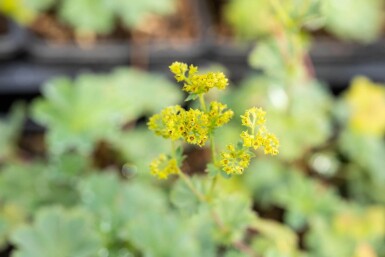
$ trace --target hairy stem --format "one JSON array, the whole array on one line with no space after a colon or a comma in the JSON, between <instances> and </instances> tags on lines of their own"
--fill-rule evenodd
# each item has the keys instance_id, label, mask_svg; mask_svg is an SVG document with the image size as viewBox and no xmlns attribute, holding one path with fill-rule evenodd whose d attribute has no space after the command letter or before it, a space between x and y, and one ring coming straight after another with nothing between
<instances>
[{"instance_id":1,"label":"hairy stem","mask_svg":"<svg viewBox=\"0 0 385 257\"><path fill-rule=\"evenodd\" d=\"M178 174L179 174L179 176L184 182L194 195L202 202L207 202L207 200L205 196L195 189L195 188L192 182L188 176L186 175L180 170Z\"/></svg>"},{"instance_id":2,"label":"hairy stem","mask_svg":"<svg viewBox=\"0 0 385 257\"><path fill-rule=\"evenodd\" d=\"M206 106L204 98L204 94L202 93L203 94L199 94L199 100L201 107L201 109L205 112L207 112Z\"/></svg>"}]
</instances>

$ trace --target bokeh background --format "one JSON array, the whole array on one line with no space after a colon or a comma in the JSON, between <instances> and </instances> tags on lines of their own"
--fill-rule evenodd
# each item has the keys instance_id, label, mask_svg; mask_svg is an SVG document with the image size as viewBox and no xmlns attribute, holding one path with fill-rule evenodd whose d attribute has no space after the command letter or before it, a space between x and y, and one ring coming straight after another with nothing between
<instances>
[{"instance_id":1,"label":"bokeh background","mask_svg":"<svg viewBox=\"0 0 385 257\"><path fill-rule=\"evenodd\" d=\"M252 163L244 175L220 181L220 186L226 190L243 194L251 200L253 210L260 218L257 232L250 245L260 257L385 257L385 0L41 0L0 0L0 240L1 256L29 257L146 256L218 256L235 257L248 256L228 248L224 242L212 242L211 237L196 228L205 226L204 221L191 220L179 214L172 202L176 202L173 180L159 181L149 175L148 165L153 158L170 147L168 143L152 134L146 127L147 118L167 106L178 104L189 107L180 86L174 80L167 67L175 60L199 66L200 71L223 71L231 81L227 92L212 92L209 97L226 103L235 113L233 121L215 134L218 148L236 140L242 130L239 115L252 106L260 106L267 110L268 127L280 138L280 155L270 158L262 156ZM209 149L187 147L183 169L186 174L201 176L210 158Z\"/></svg>"}]
</instances>

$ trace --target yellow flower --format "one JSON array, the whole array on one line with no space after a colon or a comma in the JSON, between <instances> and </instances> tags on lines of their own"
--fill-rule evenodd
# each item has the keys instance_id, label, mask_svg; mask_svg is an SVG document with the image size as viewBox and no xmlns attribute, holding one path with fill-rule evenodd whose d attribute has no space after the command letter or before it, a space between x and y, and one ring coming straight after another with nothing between
<instances>
[{"instance_id":1,"label":"yellow flower","mask_svg":"<svg viewBox=\"0 0 385 257\"><path fill-rule=\"evenodd\" d=\"M385 85L377 84L364 77L358 77L353 80L350 90L346 93L345 98L350 108L351 114L349 125L352 129L362 133L378 136L382 136L385 132Z\"/></svg>"},{"instance_id":2,"label":"yellow flower","mask_svg":"<svg viewBox=\"0 0 385 257\"><path fill-rule=\"evenodd\" d=\"M279 142L278 138L273 134L268 131L265 125L266 120L265 116L266 112L259 108L254 107L246 111L244 115L241 115L242 123L245 126L249 128L249 131L243 131L240 136L242 140L244 147L251 147L255 150L263 146L265 154L276 155L278 154Z\"/></svg>"},{"instance_id":3,"label":"yellow flower","mask_svg":"<svg viewBox=\"0 0 385 257\"><path fill-rule=\"evenodd\" d=\"M273 134L271 133L267 133L264 138L263 143L264 150L264 154L277 155L279 152L278 147L279 149L279 141L277 137Z\"/></svg>"},{"instance_id":4,"label":"yellow flower","mask_svg":"<svg viewBox=\"0 0 385 257\"><path fill-rule=\"evenodd\" d=\"M183 90L189 93L198 94L207 93L210 89L215 87L222 90L225 89L228 84L228 80L225 75L221 72L209 72L205 74L195 74L198 72L198 68L192 65L188 66L187 64L179 62L175 62L169 66L171 72L175 75L175 79L179 82L185 81L184 82ZM187 71L188 73L187 78L186 75Z\"/></svg>"},{"instance_id":5,"label":"yellow flower","mask_svg":"<svg viewBox=\"0 0 385 257\"><path fill-rule=\"evenodd\" d=\"M234 114L232 110L226 110L227 106L227 105L214 101L210 103L210 107L208 115L211 123L210 128L211 129L222 126L227 123L229 122L233 115Z\"/></svg>"},{"instance_id":6,"label":"yellow flower","mask_svg":"<svg viewBox=\"0 0 385 257\"><path fill-rule=\"evenodd\" d=\"M266 113L262 108L258 108L254 107L253 108L246 110L245 114L241 116L242 125L243 125L252 129L254 129L256 126L265 124L266 120L265 117Z\"/></svg>"},{"instance_id":7,"label":"yellow flower","mask_svg":"<svg viewBox=\"0 0 385 257\"><path fill-rule=\"evenodd\" d=\"M254 141L255 141L254 135L250 135L247 131L243 131L240 136L243 142L243 146L248 147L252 147L254 145Z\"/></svg>"},{"instance_id":8,"label":"yellow flower","mask_svg":"<svg viewBox=\"0 0 385 257\"><path fill-rule=\"evenodd\" d=\"M220 164L223 171L230 175L237 174L243 174L245 168L249 166L251 155L248 150L248 149L243 147L239 149L237 149L232 145L228 145L226 151L221 153L221 155Z\"/></svg>"},{"instance_id":9,"label":"yellow flower","mask_svg":"<svg viewBox=\"0 0 385 257\"><path fill-rule=\"evenodd\" d=\"M181 118L183 130L182 136L188 143L197 145L202 146L205 144L208 139L209 133L209 116L205 113L197 109L191 109L182 113L181 114Z\"/></svg>"},{"instance_id":10,"label":"yellow flower","mask_svg":"<svg viewBox=\"0 0 385 257\"><path fill-rule=\"evenodd\" d=\"M189 93L199 94L206 93L211 89L215 87L222 90L225 89L228 84L228 80L225 75L221 72L208 72L210 73L198 75L194 74L194 75L188 77L188 80L186 80L184 85L183 90Z\"/></svg>"},{"instance_id":11,"label":"yellow flower","mask_svg":"<svg viewBox=\"0 0 385 257\"><path fill-rule=\"evenodd\" d=\"M188 70L188 68L187 64L179 62L173 62L169 67L170 71L175 75L175 79L179 82L183 81L185 78L185 74Z\"/></svg>"},{"instance_id":12,"label":"yellow flower","mask_svg":"<svg viewBox=\"0 0 385 257\"><path fill-rule=\"evenodd\" d=\"M184 132L184 128L180 118L180 115L186 111L180 106L176 105L177 106L171 106L166 108L162 110L160 114L156 114L152 116L149 120L147 124L150 130L154 131L156 134L161 136L165 138L169 138L173 140L176 140L182 137L182 135Z\"/></svg>"},{"instance_id":13,"label":"yellow flower","mask_svg":"<svg viewBox=\"0 0 385 257\"><path fill-rule=\"evenodd\" d=\"M158 177L160 179L167 179L169 175L176 174L180 172L176 159L172 158L171 159L166 156L167 155L161 154L155 159L151 162L150 167L151 174Z\"/></svg>"}]
</instances>

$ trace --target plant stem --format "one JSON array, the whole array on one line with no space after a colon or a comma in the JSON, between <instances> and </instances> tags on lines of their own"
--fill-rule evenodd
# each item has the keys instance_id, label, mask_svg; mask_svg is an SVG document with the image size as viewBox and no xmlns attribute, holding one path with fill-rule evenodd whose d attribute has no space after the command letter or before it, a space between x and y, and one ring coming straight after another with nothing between
<instances>
[{"instance_id":1,"label":"plant stem","mask_svg":"<svg viewBox=\"0 0 385 257\"><path fill-rule=\"evenodd\" d=\"M207 111L205 102L204 98L204 94L202 93L203 94L199 94L199 99L202 110L205 112Z\"/></svg>"},{"instance_id":2,"label":"plant stem","mask_svg":"<svg viewBox=\"0 0 385 257\"><path fill-rule=\"evenodd\" d=\"M204 196L198 191L195 188L188 176L186 176L180 169L179 176L184 182L186 184L193 194L197 196L199 200L203 203L208 203L207 198ZM231 243L233 247L237 249L241 252L251 257L259 257L251 248L242 241L235 241ZM210 213L215 223L218 227L223 233L228 233L229 229L226 226L221 220L218 214L215 210L214 208L210 207ZM212 186L215 185L215 182L217 178L217 175L213 180Z\"/></svg>"},{"instance_id":3,"label":"plant stem","mask_svg":"<svg viewBox=\"0 0 385 257\"><path fill-rule=\"evenodd\" d=\"M251 248L242 241L235 241L237 242L233 242L233 246L241 252L251 257L257 257L260 256L256 254L252 248Z\"/></svg>"},{"instance_id":4,"label":"plant stem","mask_svg":"<svg viewBox=\"0 0 385 257\"><path fill-rule=\"evenodd\" d=\"M187 175L186 175L180 170L178 174L179 174L179 176L184 182L192 192L193 193L194 193L201 202L207 202L207 200L205 196L200 193L200 192L196 190L193 184Z\"/></svg>"},{"instance_id":5,"label":"plant stem","mask_svg":"<svg viewBox=\"0 0 385 257\"><path fill-rule=\"evenodd\" d=\"M283 7L281 5L280 1L274 0L270 0L271 5L274 10L276 13L278 18L280 19L284 26L286 26L289 28L293 27L293 22L291 18L287 13Z\"/></svg>"}]
</instances>

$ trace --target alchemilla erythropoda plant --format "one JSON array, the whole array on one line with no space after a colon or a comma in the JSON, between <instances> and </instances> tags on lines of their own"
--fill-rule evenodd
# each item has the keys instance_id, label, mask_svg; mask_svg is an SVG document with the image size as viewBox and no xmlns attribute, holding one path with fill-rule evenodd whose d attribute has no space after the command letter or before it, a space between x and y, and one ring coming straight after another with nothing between
<instances>
[{"instance_id":1,"label":"alchemilla erythropoda plant","mask_svg":"<svg viewBox=\"0 0 385 257\"><path fill-rule=\"evenodd\" d=\"M154 115L149 119L148 127L158 135L170 140L172 145L172 149L171 153L165 154L161 154L157 159L153 160L150 166L152 174L161 179L166 179L170 175L175 174L179 175L186 180L187 178L181 170L182 163L184 158L183 153L183 143L186 143L202 147L207 144L211 144L211 155L212 161L207 167L207 171L213 178L213 183L215 183L216 177L221 174L225 176L238 175L243 173L245 169L249 166L250 160L256 156L253 150L262 149L265 154L275 155L278 154L279 141L273 133L269 132L265 125L266 119L266 113L263 109L255 107L247 110L241 115L242 125L247 129L240 134L240 140L234 144L227 145L226 149L221 151L218 155L213 136L217 129L227 124L234 115L233 111L228 109L227 105L216 101L207 102L205 96L211 89L216 88L220 90L225 90L228 84L228 80L222 72L210 72L203 74L198 74L198 67L179 62L175 62L169 67L178 82L183 82L183 89L188 95L185 101L191 101L195 100L199 101L199 108L186 110L179 105L171 106L164 109L159 113Z\"/></svg>"}]
</instances>

